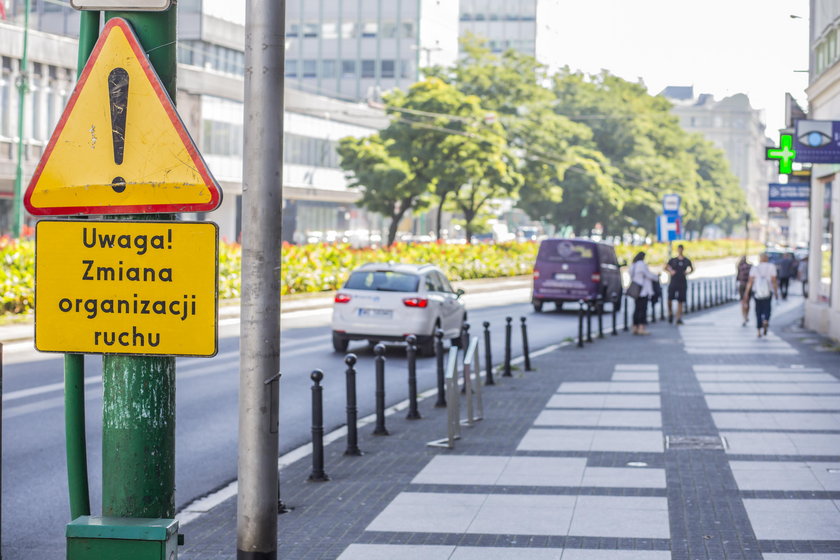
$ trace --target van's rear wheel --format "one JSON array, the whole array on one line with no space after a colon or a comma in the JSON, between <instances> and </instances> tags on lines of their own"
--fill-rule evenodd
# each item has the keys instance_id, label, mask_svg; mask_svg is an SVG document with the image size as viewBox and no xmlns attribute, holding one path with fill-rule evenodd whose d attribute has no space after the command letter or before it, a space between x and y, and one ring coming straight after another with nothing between
<instances>
[{"instance_id":1,"label":"van's rear wheel","mask_svg":"<svg viewBox=\"0 0 840 560\"><path fill-rule=\"evenodd\" d=\"M532 300L532 304L535 312L542 312L543 308L543 301L541 300Z\"/></svg>"}]
</instances>

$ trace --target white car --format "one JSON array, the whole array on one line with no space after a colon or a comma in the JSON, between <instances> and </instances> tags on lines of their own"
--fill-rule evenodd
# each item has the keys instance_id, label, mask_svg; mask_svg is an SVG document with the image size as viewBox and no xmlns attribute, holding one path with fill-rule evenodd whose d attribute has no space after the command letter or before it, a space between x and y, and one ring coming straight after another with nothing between
<instances>
[{"instance_id":1,"label":"white car","mask_svg":"<svg viewBox=\"0 0 840 560\"><path fill-rule=\"evenodd\" d=\"M467 315L461 296L464 290L453 290L448 280L439 268L432 265L389 264L366 264L353 271L344 285L335 296L332 323L333 348L338 352L346 352L350 340L367 340L374 344L379 341L404 341L407 335L414 334L417 338L418 349L422 356L434 354L434 334L436 329L442 329L445 337L458 344L461 329Z\"/></svg>"}]
</instances>

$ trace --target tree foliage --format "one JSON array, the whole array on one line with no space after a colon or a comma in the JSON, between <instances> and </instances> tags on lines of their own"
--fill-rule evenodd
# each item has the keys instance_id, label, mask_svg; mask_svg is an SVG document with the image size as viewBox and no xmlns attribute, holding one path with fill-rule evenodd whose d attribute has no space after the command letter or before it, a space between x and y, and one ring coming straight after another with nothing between
<instances>
[{"instance_id":1,"label":"tree foliage","mask_svg":"<svg viewBox=\"0 0 840 560\"><path fill-rule=\"evenodd\" d=\"M391 118L390 126L368 139L343 139L339 150L343 167L363 193L361 205L392 218L392 234L397 233L394 221L411 212L436 203L438 216L445 206L463 217L469 238L474 225L484 221L489 203L496 198L515 198L518 207L533 219L586 234L599 224L606 234L653 231L664 193L680 193L685 226L699 232L712 223L726 229L741 221L746 210L745 197L722 152L698 135L684 132L665 98L650 95L642 83L629 82L604 71L593 76L563 68L552 76L534 58L512 50L494 55L482 39L469 35L462 40L462 57L451 68L427 68L427 78L404 91L396 90L385 96L386 109Z\"/></svg>"}]
</instances>

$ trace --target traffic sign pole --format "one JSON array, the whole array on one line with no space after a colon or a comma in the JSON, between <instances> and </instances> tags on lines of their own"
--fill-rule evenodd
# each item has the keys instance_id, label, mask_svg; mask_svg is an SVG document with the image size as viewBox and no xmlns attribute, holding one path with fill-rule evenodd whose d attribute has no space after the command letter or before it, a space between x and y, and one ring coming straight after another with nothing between
<instances>
[{"instance_id":1,"label":"traffic sign pole","mask_svg":"<svg viewBox=\"0 0 840 560\"><path fill-rule=\"evenodd\" d=\"M174 357L148 357L105 355L103 359L103 382L102 515L119 517L175 518L175 362ZM105 12L105 21L119 16L130 23L169 95L174 101L176 90L176 10L174 6L163 12ZM160 219L173 217L150 214L140 219Z\"/></svg>"}]
</instances>

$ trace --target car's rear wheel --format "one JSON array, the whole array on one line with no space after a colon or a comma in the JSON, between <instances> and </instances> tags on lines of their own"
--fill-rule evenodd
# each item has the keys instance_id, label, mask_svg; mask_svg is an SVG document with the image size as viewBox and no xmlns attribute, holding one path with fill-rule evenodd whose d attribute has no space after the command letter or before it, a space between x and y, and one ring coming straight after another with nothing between
<instances>
[{"instance_id":1,"label":"car's rear wheel","mask_svg":"<svg viewBox=\"0 0 840 560\"><path fill-rule=\"evenodd\" d=\"M332 332L332 341L333 347L336 352L346 352L349 344L349 340L337 332Z\"/></svg>"},{"instance_id":2,"label":"car's rear wheel","mask_svg":"<svg viewBox=\"0 0 840 560\"><path fill-rule=\"evenodd\" d=\"M542 312L543 308L543 301L541 300L532 300L532 302L533 308L535 312Z\"/></svg>"}]
</instances>

